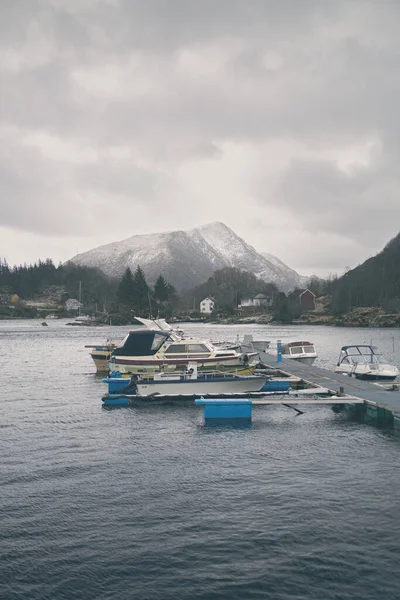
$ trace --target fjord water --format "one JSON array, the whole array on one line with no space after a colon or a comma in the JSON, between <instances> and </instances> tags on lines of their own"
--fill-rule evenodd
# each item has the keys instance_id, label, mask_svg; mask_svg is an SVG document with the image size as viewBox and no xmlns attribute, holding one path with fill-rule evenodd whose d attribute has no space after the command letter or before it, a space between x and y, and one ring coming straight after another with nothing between
<instances>
[{"instance_id":1,"label":"fjord water","mask_svg":"<svg viewBox=\"0 0 400 600\"><path fill-rule=\"evenodd\" d=\"M137 408L105 410L100 401L106 387L96 375L85 345L123 336L127 328L73 328L55 320L43 328L38 321L0 321L0 344L2 360L0 420L1 481L0 510L0 598L9 600L132 599L188 599L216 600L269 598L273 600L399 600L398 568L400 556L400 440L390 431L363 424L327 407L310 407L299 417L285 407L265 407L255 410L252 427L204 427L201 411L192 405L143 406ZM317 345L319 365L332 369L342 344L373 341L395 364L400 365L400 331L317 327L184 326L184 331L214 338L235 340L237 334L252 333L257 339L309 339Z\"/></svg>"}]
</instances>

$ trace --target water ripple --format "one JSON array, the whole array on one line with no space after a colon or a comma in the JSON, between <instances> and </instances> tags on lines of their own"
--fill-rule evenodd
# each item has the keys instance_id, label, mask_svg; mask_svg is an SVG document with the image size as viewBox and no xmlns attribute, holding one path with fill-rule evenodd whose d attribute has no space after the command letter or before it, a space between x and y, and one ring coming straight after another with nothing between
<instances>
[{"instance_id":1,"label":"water ripple","mask_svg":"<svg viewBox=\"0 0 400 600\"><path fill-rule=\"evenodd\" d=\"M257 409L252 427L204 427L200 411L194 406L143 406L127 410L103 411L99 400L104 390L100 379L90 375L91 363L83 345L103 338L123 336L119 330L68 329L57 323L44 335L36 323L15 324L0 323L0 339L12 345L13 354L5 354L4 372L14 376L6 379L0 405L1 436L0 505L0 598L6 600L124 600L128 598L144 600L255 600L398 600L400 593L397 575L400 531L399 512L400 482L399 440L389 431L364 425L326 407L313 407L298 419L284 407ZM355 336L354 330L307 329L300 337L325 338L328 357L334 355L345 336ZM217 328L211 335L236 338L236 330ZM288 335L288 328L274 332ZM15 373L16 364L24 367Z\"/></svg>"}]
</instances>

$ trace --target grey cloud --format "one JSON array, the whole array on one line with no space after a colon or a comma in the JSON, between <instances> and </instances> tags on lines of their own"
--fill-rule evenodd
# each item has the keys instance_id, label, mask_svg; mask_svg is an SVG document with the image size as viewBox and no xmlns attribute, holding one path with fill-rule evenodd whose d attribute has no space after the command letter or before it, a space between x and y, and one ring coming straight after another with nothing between
<instances>
[{"instance_id":1,"label":"grey cloud","mask_svg":"<svg viewBox=\"0 0 400 600\"><path fill-rule=\"evenodd\" d=\"M334 232L344 237L367 245L372 235L374 245L384 244L390 234L395 234L399 227L399 207L398 192L400 188L400 176L391 182L386 181L387 172L373 172L366 168L359 168L348 174L342 171L335 165L326 161L304 160L294 162L286 172L280 185L280 195L281 205L296 216L303 229L313 233L317 231L330 234Z\"/></svg>"},{"instance_id":2,"label":"grey cloud","mask_svg":"<svg viewBox=\"0 0 400 600\"><path fill-rule=\"evenodd\" d=\"M2 157L3 221L33 231L85 232L86 216L76 224L64 206L69 197L73 209L78 207L80 196L89 214L95 203L116 202L123 213L123 199L136 204L165 207L165 195L172 199L180 181L173 179L188 161L223 160L225 143L248 145L256 151L265 141L271 144L284 140L307 149L312 158L294 157L278 176L278 187L272 188L263 178L262 160L253 173L248 188L249 199L264 207L267 222L269 203L280 203L283 212L293 215L304 231L337 229L350 244L353 240L367 255L372 234L376 243L382 244L395 232L400 212L398 201L400 182L397 172L400 132L398 109L400 99L398 22L400 3L390 3L305 0L74 0L4 0L0 7L0 63L2 84L0 92L0 127L15 127L21 138L12 140L12 162ZM98 151L98 158L90 164L46 157L39 149L27 151L24 140L32 131L56 135L63 142L82 140ZM382 149L368 164L347 174L337 166L334 154L338 148L360 144L369 139L377 139ZM134 146L136 159L110 160L108 150L115 146ZM57 199L61 218L57 224L49 214ZM96 227L105 230L107 217L97 212ZM185 209L185 197L173 204L178 212ZM229 198L215 198L230 212ZM298 261L310 260L310 253L304 253ZM14 206L5 206L10 196ZM252 232L249 216L249 241Z\"/></svg>"}]
</instances>

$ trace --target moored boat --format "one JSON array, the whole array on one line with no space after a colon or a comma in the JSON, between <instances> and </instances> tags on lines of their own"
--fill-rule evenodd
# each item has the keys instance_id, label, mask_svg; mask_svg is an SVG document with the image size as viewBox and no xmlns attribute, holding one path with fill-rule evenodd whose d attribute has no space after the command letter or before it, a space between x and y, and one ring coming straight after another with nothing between
<instances>
[{"instance_id":1,"label":"moored boat","mask_svg":"<svg viewBox=\"0 0 400 600\"><path fill-rule=\"evenodd\" d=\"M85 345L85 348L90 348L90 354L93 361L96 367L97 373L108 373L109 369L109 363L111 355L112 350L116 348L119 342L115 341L107 340L105 344L101 345Z\"/></svg>"},{"instance_id":2,"label":"moored boat","mask_svg":"<svg viewBox=\"0 0 400 600\"><path fill-rule=\"evenodd\" d=\"M308 341L294 341L282 345L282 357L286 359L293 359L304 363L310 365L312 365L316 359L317 356L314 345Z\"/></svg>"},{"instance_id":3,"label":"moored boat","mask_svg":"<svg viewBox=\"0 0 400 600\"><path fill-rule=\"evenodd\" d=\"M399 369L395 365L390 365L376 346L366 345L353 345L342 347L337 364L334 370L337 373L342 373L359 379L377 381L393 381L399 373Z\"/></svg>"},{"instance_id":4,"label":"moored boat","mask_svg":"<svg viewBox=\"0 0 400 600\"><path fill-rule=\"evenodd\" d=\"M155 371L169 372L174 371L184 371L190 363L195 362L199 370L221 370L233 372L237 369L247 368L252 370L259 361L258 353L243 353L233 349L215 347L211 342L200 338L190 338L182 337L172 332L159 329L142 328L130 331L118 347L111 352L110 363L110 369L121 373L138 374L151 374Z\"/></svg>"},{"instance_id":5,"label":"moored boat","mask_svg":"<svg viewBox=\"0 0 400 600\"><path fill-rule=\"evenodd\" d=\"M132 393L142 397L158 395L179 396L189 396L196 397L209 394L242 394L260 391L264 385L270 378L266 375L250 375L244 376L220 371L198 372L197 363L192 363L186 371L170 373L162 372L156 373L151 377L145 377L141 376L132 378L127 388L125 388L124 393Z\"/></svg>"}]
</instances>

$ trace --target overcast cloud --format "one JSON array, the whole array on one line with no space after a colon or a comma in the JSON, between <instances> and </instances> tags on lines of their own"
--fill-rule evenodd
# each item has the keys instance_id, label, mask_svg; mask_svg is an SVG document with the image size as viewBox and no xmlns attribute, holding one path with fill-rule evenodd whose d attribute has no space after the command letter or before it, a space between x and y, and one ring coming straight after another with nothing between
<instances>
[{"instance_id":1,"label":"overcast cloud","mask_svg":"<svg viewBox=\"0 0 400 600\"><path fill-rule=\"evenodd\" d=\"M400 2L368 0L4 0L0 1L0 255L13 264L49 257L64 261L79 252L136 234L195 227L216 220L223 221L255 248L273 254L303 274L341 273L379 251L400 229L400 36Z\"/></svg>"}]
</instances>

